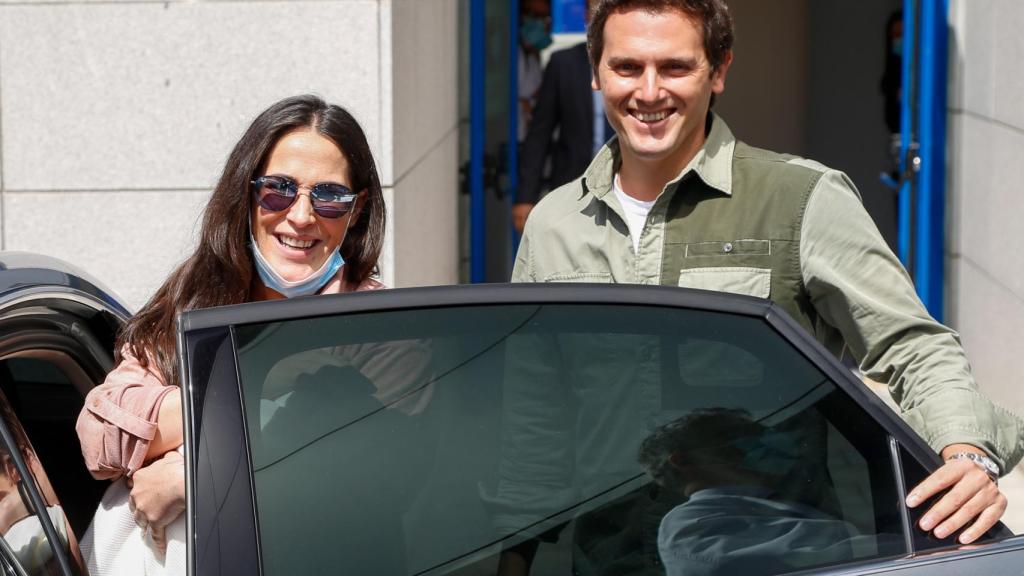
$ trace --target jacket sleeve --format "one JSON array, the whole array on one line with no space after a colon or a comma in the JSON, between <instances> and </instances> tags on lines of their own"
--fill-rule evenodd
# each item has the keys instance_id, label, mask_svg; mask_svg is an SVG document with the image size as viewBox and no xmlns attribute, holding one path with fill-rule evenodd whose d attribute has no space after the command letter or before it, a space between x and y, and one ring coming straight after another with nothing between
<instances>
[{"instance_id":1,"label":"jacket sleeve","mask_svg":"<svg viewBox=\"0 0 1024 576\"><path fill-rule=\"evenodd\" d=\"M990 454L1005 474L1022 458L1024 422L980 393L956 332L934 320L919 301L909 277L872 222L847 176L831 170L822 175L808 202L801 231L801 273L817 313L840 332L865 376L887 384L906 421L938 452L956 442L974 445Z\"/></svg>"},{"instance_id":2,"label":"jacket sleeve","mask_svg":"<svg viewBox=\"0 0 1024 576\"><path fill-rule=\"evenodd\" d=\"M543 172L550 148L554 132L560 121L558 114L559 95L558 90L560 64L563 54L557 52L545 69L537 100L522 148L520 164L520 183L516 202L537 204L540 196Z\"/></svg>"},{"instance_id":3,"label":"jacket sleeve","mask_svg":"<svg viewBox=\"0 0 1024 576\"><path fill-rule=\"evenodd\" d=\"M163 400L167 394L178 391L177 387L167 385L153 370L143 367L126 349L122 351L123 359L108 375L105 381L88 394L76 425L86 466L96 479L113 479L130 475L143 466L150 442L157 432L157 417Z\"/></svg>"}]
</instances>

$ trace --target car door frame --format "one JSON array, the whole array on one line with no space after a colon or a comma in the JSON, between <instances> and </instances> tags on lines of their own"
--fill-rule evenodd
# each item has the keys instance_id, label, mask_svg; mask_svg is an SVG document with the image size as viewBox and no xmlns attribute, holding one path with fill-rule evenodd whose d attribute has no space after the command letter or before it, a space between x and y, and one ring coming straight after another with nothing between
<instances>
[{"instance_id":1,"label":"car door frame","mask_svg":"<svg viewBox=\"0 0 1024 576\"><path fill-rule=\"evenodd\" d=\"M333 315L465 306L531 304L607 304L684 308L761 318L877 421L890 437L890 450L900 498L905 500L907 487L903 458L908 457L929 472L938 468L943 461L898 415L779 307L769 300L719 292L667 287L573 284L491 284L415 288L320 296L236 305L184 313L178 318L178 347L185 402L186 475L189 541L188 560L189 574L204 576L229 573L241 569L247 573L262 573L255 491L234 336L235 326ZM912 512L904 506L902 517L909 553L898 565L908 574L959 558L990 556L995 553L1017 553L1024 561L1024 538L1010 538L988 553L957 547L951 535L944 554L921 548L925 538L914 526L922 510ZM871 574L894 569L894 560L889 559L845 564L829 569L815 568L814 573ZM236 434L215 440L225 446L218 448L203 429L207 394L217 403L215 425L234 427ZM214 479L233 478L230 489L215 494L199 494L203 507L196 504L199 481L212 488ZM988 535L995 539L1009 538L1013 534L999 523ZM227 511L239 521L224 530L221 516ZM225 471L225 462L233 460L235 468ZM236 481L244 473L248 481ZM205 445L197 451L200 438ZM983 551L996 544L984 544Z\"/></svg>"}]
</instances>

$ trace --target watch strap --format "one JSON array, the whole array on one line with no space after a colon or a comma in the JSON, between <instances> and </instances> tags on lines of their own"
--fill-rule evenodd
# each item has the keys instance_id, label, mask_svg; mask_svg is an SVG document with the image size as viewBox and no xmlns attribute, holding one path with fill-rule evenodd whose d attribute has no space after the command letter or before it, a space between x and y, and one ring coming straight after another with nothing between
<instances>
[{"instance_id":1,"label":"watch strap","mask_svg":"<svg viewBox=\"0 0 1024 576\"><path fill-rule=\"evenodd\" d=\"M988 456L971 452L959 452L949 456L946 460L969 460L985 472L994 483L998 484L998 480L1000 473L998 465Z\"/></svg>"}]
</instances>

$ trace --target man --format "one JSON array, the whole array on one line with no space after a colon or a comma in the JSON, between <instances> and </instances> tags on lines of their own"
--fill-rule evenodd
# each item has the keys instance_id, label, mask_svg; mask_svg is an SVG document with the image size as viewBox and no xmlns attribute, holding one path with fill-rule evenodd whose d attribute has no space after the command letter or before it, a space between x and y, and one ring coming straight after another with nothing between
<instances>
[{"instance_id":1,"label":"man","mask_svg":"<svg viewBox=\"0 0 1024 576\"><path fill-rule=\"evenodd\" d=\"M867 377L887 383L908 421L947 462L911 492L906 501L912 508L949 488L921 519L920 528L942 538L965 526L959 541L972 543L999 520L1007 504L993 480L1021 460L1024 423L994 406L978 392L956 334L927 316L901 266L882 240L846 176L813 162L756 149L735 140L724 121L710 112L715 95L722 93L732 57L732 21L724 0L603 0L596 2L587 36L595 90L601 90L608 119L618 136L596 156L584 176L550 193L530 215L516 260L512 281L597 281L671 285L728 291L772 298L836 355L852 354Z\"/></svg>"},{"instance_id":2,"label":"man","mask_svg":"<svg viewBox=\"0 0 1024 576\"><path fill-rule=\"evenodd\" d=\"M553 53L545 69L537 100L522 149L520 164L520 185L513 209L513 223L518 232L522 234L527 216L539 199L542 191L542 177L546 163L550 157L551 165L550 185L553 189L580 176L589 164L594 155L612 134L610 128L605 129L606 123L603 107L595 109L595 103L602 104L599 94L590 89L591 72L585 42Z\"/></svg>"},{"instance_id":3,"label":"man","mask_svg":"<svg viewBox=\"0 0 1024 576\"><path fill-rule=\"evenodd\" d=\"M658 529L658 550L666 576L690 576L778 574L875 556L900 555L904 536L876 525L870 534L862 533L855 525L807 503L790 499L778 489L787 482L776 462L782 460L784 469L793 455L779 449L777 437L787 434L764 425L743 409L699 409L657 428L640 446L638 459L660 488L681 494L684 500L665 515ZM825 469L829 462L816 459L806 450L797 449L800 458Z\"/></svg>"},{"instance_id":4,"label":"man","mask_svg":"<svg viewBox=\"0 0 1024 576\"><path fill-rule=\"evenodd\" d=\"M540 198L545 164L550 158L551 168L549 185L553 189L581 176L593 157L613 134L605 116L601 95L590 88L591 71L585 42L553 53L545 69L537 100L522 149L520 164L520 183L516 201L512 208L514 228L521 234L530 211Z\"/></svg>"}]
</instances>

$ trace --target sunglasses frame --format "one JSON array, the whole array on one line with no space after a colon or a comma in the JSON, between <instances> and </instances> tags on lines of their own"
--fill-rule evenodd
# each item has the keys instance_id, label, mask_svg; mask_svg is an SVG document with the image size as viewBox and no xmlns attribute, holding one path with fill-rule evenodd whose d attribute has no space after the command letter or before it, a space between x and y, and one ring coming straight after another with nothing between
<instances>
[{"instance_id":1,"label":"sunglasses frame","mask_svg":"<svg viewBox=\"0 0 1024 576\"><path fill-rule=\"evenodd\" d=\"M292 179L284 176L270 175L253 178L250 182L256 203L265 210L276 213L289 210L300 196L298 184ZM352 212L359 194L344 185L335 183L317 183L310 187L308 194L313 211L320 217L331 219L338 219ZM347 194L341 196L351 196L349 208L343 211L336 210L316 205L320 200L316 198L318 190L322 190L328 186L348 190ZM260 192L268 182L274 182L279 181L284 184L284 190L290 192L289 195L274 191L267 193L290 199L289 203L280 209L275 209L267 205L261 196Z\"/></svg>"}]
</instances>

